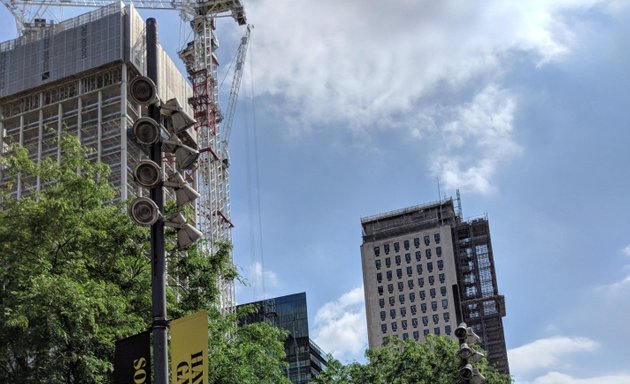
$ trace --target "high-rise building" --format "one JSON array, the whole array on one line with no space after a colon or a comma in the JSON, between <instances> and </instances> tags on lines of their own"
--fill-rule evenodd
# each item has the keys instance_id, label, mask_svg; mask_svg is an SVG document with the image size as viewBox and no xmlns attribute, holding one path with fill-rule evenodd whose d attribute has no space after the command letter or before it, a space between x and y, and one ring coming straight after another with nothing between
<instances>
[{"instance_id":1,"label":"high-rise building","mask_svg":"<svg viewBox=\"0 0 630 384\"><path fill-rule=\"evenodd\" d=\"M288 332L288 336L285 342L286 359L288 366L287 377L295 384L306 384L327 366L327 354L322 351L309 336L307 309L305 293L299 293L240 305L253 305L257 311L246 316L242 323L253 323L265 321Z\"/></svg>"},{"instance_id":2,"label":"high-rise building","mask_svg":"<svg viewBox=\"0 0 630 384\"><path fill-rule=\"evenodd\" d=\"M90 158L106 163L111 168L110 183L120 189L119 198L126 199L131 193L142 193L133 179L133 168L145 154L128 137L128 130L141 114L141 108L128 97L128 82L136 75L146 73L145 23L133 6L124 6L119 2L56 24L37 19L22 37L0 43L0 155L6 151L13 142L28 148L30 158L38 162L48 157L58 160L62 152L56 142L64 131L80 138L82 144L93 148ZM171 59L162 48L158 47L158 79L159 95L163 100L177 98L189 114L193 114L186 101L192 96L192 89ZM18 176L15 181L0 171L0 184L14 183L13 195L19 197L45 187L39 179Z\"/></svg>"},{"instance_id":3,"label":"high-rise building","mask_svg":"<svg viewBox=\"0 0 630 384\"><path fill-rule=\"evenodd\" d=\"M481 345L488 353L488 359L500 372L509 373L502 319L505 314L505 301L498 291L487 217L463 220L460 211L455 209L452 198L441 201L402 209L382 214L362 218L363 240L361 251L369 346L374 349L381 346L386 337L393 335L422 342L427 334L452 335L459 322L465 321L481 338Z\"/></svg>"}]
</instances>

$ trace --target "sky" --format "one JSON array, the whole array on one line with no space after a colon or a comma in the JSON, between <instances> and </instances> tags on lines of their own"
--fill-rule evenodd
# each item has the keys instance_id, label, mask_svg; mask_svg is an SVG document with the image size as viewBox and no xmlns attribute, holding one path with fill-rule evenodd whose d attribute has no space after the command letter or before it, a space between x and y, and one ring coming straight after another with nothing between
<instances>
[{"instance_id":1,"label":"sky","mask_svg":"<svg viewBox=\"0 0 630 384\"><path fill-rule=\"evenodd\" d=\"M239 303L306 291L311 338L341 361L362 361L367 342L360 255L362 217L453 196L460 189L464 218L488 214L499 290L505 296L507 311L504 323L511 372L517 384L630 384L628 359L630 334L630 132L630 2L623 0L488 0L484 1L374 0L245 0L248 19L254 27L230 142L234 259L249 284L236 287ZM142 13L158 18L161 43L174 57L190 36L174 12ZM242 32L230 18L218 22L221 61L227 69ZM0 10L2 40L15 37L15 28L6 9ZM229 72L221 93L225 99L230 80Z\"/></svg>"}]
</instances>

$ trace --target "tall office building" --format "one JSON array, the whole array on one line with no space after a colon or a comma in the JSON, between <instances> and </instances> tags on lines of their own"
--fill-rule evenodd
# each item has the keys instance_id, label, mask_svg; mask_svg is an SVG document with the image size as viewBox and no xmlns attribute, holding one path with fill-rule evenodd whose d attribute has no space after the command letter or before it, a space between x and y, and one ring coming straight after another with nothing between
<instances>
[{"instance_id":1,"label":"tall office building","mask_svg":"<svg viewBox=\"0 0 630 384\"><path fill-rule=\"evenodd\" d=\"M23 37L0 43L0 155L4 153L13 142L27 147L31 159L38 162L47 157L57 159L62 155L57 141L64 131L80 138L82 144L93 148L90 158L106 163L111 169L110 183L120 189L120 198L125 199L132 193L141 193L133 179L132 169L145 154L128 137L127 131L141 114L141 108L128 97L128 81L137 75L146 73L144 21L133 6L124 6L119 2L56 24L37 19ZM164 100L176 97L192 116L186 101L192 96L191 87L164 50L158 47L158 84L160 97ZM39 179L18 176L16 180L0 174L0 184L11 182L14 186L13 195L19 197L44 187Z\"/></svg>"},{"instance_id":2,"label":"tall office building","mask_svg":"<svg viewBox=\"0 0 630 384\"><path fill-rule=\"evenodd\" d=\"M256 312L248 315L242 322L247 323L253 323L265 321L289 332L285 343L286 360L288 365L287 377L295 384L303 384L307 383L326 367L328 359L326 354L309 337L306 297L306 293L299 293L241 305L252 305L256 306Z\"/></svg>"},{"instance_id":3,"label":"tall office building","mask_svg":"<svg viewBox=\"0 0 630 384\"><path fill-rule=\"evenodd\" d=\"M363 240L361 251L369 346L375 348L381 346L386 337L393 335L422 342L427 334L452 335L459 322L465 321L481 338L481 344L488 353L488 359L500 372L509 373L502 320L505 315L505 300L498 292L488 221L486 217L463 221L460 213L456 211L452 198L441 201L402 209L382 214L362 218Z\"/></svg>"}]
</instances>

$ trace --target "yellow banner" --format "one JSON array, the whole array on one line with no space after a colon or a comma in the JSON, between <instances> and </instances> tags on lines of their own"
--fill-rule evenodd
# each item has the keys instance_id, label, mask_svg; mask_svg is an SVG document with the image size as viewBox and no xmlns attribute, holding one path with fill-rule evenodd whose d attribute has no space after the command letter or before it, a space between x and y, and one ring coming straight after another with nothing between
<instances>
[{"instance_id":1,"label":"yellow banner","mask_svg":"<svg viewBox=\"0 0 630 384\"><path fill-rule=\"evenodd\" d=\"M208 384L208 320L206 312L198 312L198 313L182 318L170 321L171 345L171 366L172 384Z\"/></svg>"}]
</instances>

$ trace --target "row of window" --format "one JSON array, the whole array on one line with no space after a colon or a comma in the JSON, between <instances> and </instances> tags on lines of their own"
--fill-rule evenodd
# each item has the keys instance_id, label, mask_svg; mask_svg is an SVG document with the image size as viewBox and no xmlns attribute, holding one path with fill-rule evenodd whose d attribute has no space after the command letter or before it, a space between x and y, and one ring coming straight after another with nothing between
<instances>
[{"instance_id":1,"label":"row of window","mask_svg":"<svg viewBox=\"0 0 630 384\"><path fill-rule=\"evenodd\" d=\"M443 298L447 295L447 290L446 286L440 286L440 294ZM429 288L429 294L432 299L436 298L437 294L435 288ZM426 295L425 290L419 290L419 297L422 302L426 299ZM415 292L409 292L409 302L415 302L416 294ZM389 294L393 294L394 289L393 284L389 284L387 288ZM399 300L400 304L404 304L405 298L405 294L399 294ZM383 287L379 285L378 290L379 296L383 296L384 292L383 291ZM398 288L400 293L402 291L402 287L400 282ZM394 297L390 297L390 301L391 299ZM383 298L378 300L384 300Z\"/></svg>"},{"instance_id":2,"label":"row of window","mask_svg":"<svg viewBox=\"0 0 630 384\"><path fill-rule=\"evenodd\" d=\"M434 299L431 303L431 308L433 312L438 311L438 302ZM410 311L411 315L415 315L417 312L417 308L416 304L410 304ZM448 309L448 299L441 299L441 305L443 309ZM423 313L427 313L427 303L420 303L420 309ZM383 310L385 307L385 299L379 299L379 307ZM407 311L405 306L399 309L402 317L406 316ZM389 297L389 302L390 306L394 306L395 302L394 297ZM402 303L400 304L404 304L404 297ZM382 310L381 313L385 313Z\"/></svg>"},{"instance_id":3,"label":"row of window","mask_svg":"<svg viewBox=\"0 0 630 384\"><path fill-rule=\"evenodd\" d=\"M451 332L451 325L444 325L444 333L450 336ZM391 322L391 328L393 332L397 332L398 326L396 322ZM433 327L433 333L439 336L441 332L441 327ZM387 333L387 324L381 324L381 329L383 334ZM416 341L420 340L419 339L419 331L413 331L413 336ZM407 330L407 323L404 319L401 323L401 327L403 330ZM424 328L424 336L426 337L430 332L428 328ZM403 333L402 336L403 339L408 339L408 333ZM414 327L417 328L417 322ZM429 325L427 323L425 326Z\"/></svg>"},{"instance_id":4,"label":"row of window","mask_svg":"<svg viewBox=\"0 0 630 384\"><path fill-rule=\"evenodd\" d=\"M434 270L434 266L433 262L426 262L426 269L428 273L432 273ZM424 274L424 269L423 264L417 264L415 268L417 274ZM438 260L436 263L437 268L440 272L444 270L444 264L443 260ZM411 266L406 266L406 273L408 277L412 277L414 268ZM399 280L403 277L403 268L396 268L396 275ZM393 277L393 270L386 270L386 276L389 282ZM381 265L380 260L375 260L375 266L378 271L381 271ZM377 272L376 278L379 283L382 281L382 272ZM389 265L386 266L389 267Z\"/></svg>"},{"instance_id":5,"label":"row of window","mask_svg":"<svg viewBox=\"0 0 630 384\"><path fill-rule=\"evenodd\" d=\"M386 242L383 246L383 250L385 254L390 254L390 244ZM435 244L440 244L441 239L440 238L440 233L435 233L433 236ZM400 252L400 242L394 242L393 244L394 252ZM426 247L430 245L430 235L425 235L423 240ZM405 250L409 250L410 246L410 240L403 240L403 246ZM415 248L420 248L420 238L413 238ZM374 246L374 252L375 256L380 256L380 246Z\"/></svg>"},{"instance_id":6,"label":"row of window","mask_svg":"<svg viewBox=\"0 0 630 384\"><path fill-rule=\"evenodd\" d=\"M396 309L389 309L389 318L393 320L396 319L397 313ZM410 312L412 316L417 315L417 309L415 305L410 305ZM399 309L400 313L400 316L404 318L407 314L407 310L405 306ZM384 310L380 312L380 317L381 321L385 321L387 317L387 312ZM449 322L450 318L449 312L444 312L443 317L444 321ZM433 314L432 318L435 324L439 321L439 314ZM447 309L448 305L448 302L445 298L442 302L443 309ZM426 327L428 320L428 316L423 316L423 322ZM420 307L422 311L423 309L423 313L426 313L426 304ZM417 322L417 318L413 318L411 322ZM437 310L437 304L436 302L434 310Z\"/></svg>"},{"instance_id":7,"label":"row of window","mask_svg":"<svg viewBox=\"0 0 630 384\"><path fill-rule=\"evenodd\" d=\"M402 292L404 288L404 281L397 281L397 287L399 292ZM407 282L407 287L410 289L414 289L414 279L408 279ZM417 280L420 288L423 288L425 283L425 277L421 277ZM435 285L435 276L432 275L427 278L430 286ZM440 272L439 277L438 276L440 284L445 284L445 274ZM388 289L389 293L393 293L393 284L388 284ZM382 277L377 277L378 284L382 282ZM383 291L382 290L382 286L379 286L379 292ZM392 279L388 279L388 281Z\"/></svg>"},{"instance_id":8,"label":"row of window","mask_svg":"<svg viewBox=\"0 0 630 384\"><path fill-rule=\"evenodd\" d=\"M430 260L432 257L432 248L427 248L424 253L427 260ZM441 257L442 253L442 247L438 245L435 249L435 253L437 257ZM404 256L407 264L411 263L412 260L411 253L405 253ZM402 261L401 255L394 255L395 264L400 265ZM421 261L422 253L421 251L415 251L415 257L416 261ZM386 264L391 265L391 257L389 256L385 258ZM375 255L378 256L380 255Z\"/></svg>"},{"instance_id":9,"label":"row of window","mask_svg":"<svg viewBox=\"0 0 630 384\"><path fill-rule=\"evenodd\" d=\"M429 273L433 272L434 268L434 263L430 261L426 263L426 268ZM436 263L437 268L441 271L444 269L444 260L437 260ZM376 269L380 271L382 267L381 259L375 260L375 265ZM406 272L408 276L411 276L413 272L413 266L406 266ZM423 272L423 264L417 264L416 269L417 273L422 274ZM396 269L397 277L400 278L402 277L402 268ZM388 257L385 261L386 268L391 268L391 263ZM391 272L388 272L387 276L391 279ZM401 265L397 263L397 266Z\"/></svg>"}]
</instances>

